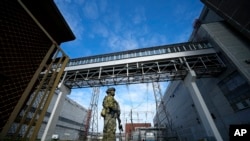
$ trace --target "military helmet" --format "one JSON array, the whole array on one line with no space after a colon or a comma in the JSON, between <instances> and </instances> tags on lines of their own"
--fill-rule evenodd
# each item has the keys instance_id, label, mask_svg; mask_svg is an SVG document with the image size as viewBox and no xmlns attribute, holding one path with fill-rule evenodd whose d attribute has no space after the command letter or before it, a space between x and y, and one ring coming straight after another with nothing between
<instances>
[{"instance_id":1,"label":"military helmet","mask_svg":"<svg viewBox=\"0 0 250 141\"><path fill-rule=\"evenodd\" d=\"M107 93L111 91L115 91L115 88L113 87L109 88L106 90Z\"/></svg>"}]
</instances>

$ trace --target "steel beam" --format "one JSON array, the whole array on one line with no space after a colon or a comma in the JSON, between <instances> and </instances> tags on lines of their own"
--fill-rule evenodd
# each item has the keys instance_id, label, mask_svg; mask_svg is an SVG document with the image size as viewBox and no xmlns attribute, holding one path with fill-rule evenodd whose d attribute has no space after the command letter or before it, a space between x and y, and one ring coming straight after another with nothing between
<instances>
[{"instance_id":1,"label":"steel beam","mask_svg":"<svg viewBox=\"0 0 250 141\"><path fill-rule=\"evenodd\" d=\"M205 130L208 137L213 137L217 140L215 141L223 141L223 140L213 120L205 102L199 90L197 85L196 84L195 79L196 81L196 75L194 71L192 70L190 70L187 76L184 81L184 82L190 93L196 108L203 124L203 126Z\"/></svg>"}]
</instances>

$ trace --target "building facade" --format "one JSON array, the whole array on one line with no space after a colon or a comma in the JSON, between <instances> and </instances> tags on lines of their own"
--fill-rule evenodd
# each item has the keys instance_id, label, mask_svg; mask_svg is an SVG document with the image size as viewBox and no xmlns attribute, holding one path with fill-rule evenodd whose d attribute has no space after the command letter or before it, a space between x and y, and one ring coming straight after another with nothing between
<instances>
[{"instance_id":1,"label":"building facade","mask_svg":"<svg viewBox=\"0 0 250 141\"><path fill-rule=\"evenodd\" d=\"M226 65L226 70L217 76L209 78L196 79L196 83L208 108L211 116L223 140L229 140L229 129L230 125L239 124L250 124L250 65L249 61L250 57L249 22L250 16L245 14L249 12L249 10L245 8L248 3L244 0L240 2L242 9L238 8L239 4L235 4L236 1L232 0L230 2L226 1L218 1L202 0L206 6L205 5L199 18L194 24L194 30L190 38L190 41L208 41L215 49L220 57ZM188 89L183 81L172 81L168 87L163 97L164 103L159 109L159 120L155 117L153 122L161 127L165 127L172 133L170 134L177 137L183 141L192 141L205 139L210 140L215 140L214 136L208 136L201 119L198 113L193 100ZM163 109L163 105L167 111L164 115ZM228 14L233 11L235 15L230 14Z\"/></svg>"},{"instance_id":2,"label":"building facade","mask_svg":"<svg viewBox=\"0 0 250 141\"><path fill-rule=\"evenodd\" d=\"M83 130L86 125L88 110L74 101L67 97L64 102L63 105L62 110L57 121L56 128L55 126L54 133L50 133L50 134L47 138L47 140L51 140L53 135L58 135L59 139L62 140L77 140L80 138L80 134L84 134L86 131ZM58 96L58 94L55 94L48 109L47 113L44 120L39 132L38 137L38 139L41 139L42 137L48 121L50 117L52 110Z\"/></svg>"},{"instance_id":3,"label":"building facade","mask_svg":"<svg viewBox=\"0 0 250 141\"><path fill-rule=\"evenodd\" d=\"M136 132L136 129L139 128L149 128L151 127L151 123L126 123L125 126L125 139L126 141L133 140L138 140L138 132Z\"/></svg>"}]
</instances>

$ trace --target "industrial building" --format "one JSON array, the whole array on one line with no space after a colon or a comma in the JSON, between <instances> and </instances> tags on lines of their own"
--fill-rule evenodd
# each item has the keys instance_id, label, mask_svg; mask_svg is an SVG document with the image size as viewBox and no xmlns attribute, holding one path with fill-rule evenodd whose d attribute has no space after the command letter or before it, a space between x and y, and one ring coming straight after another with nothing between
<instances>
[{"instance_id":1,"label":"industrial building","mask_svg":"<svg viewBox=\"0 0 250 141\"><path fill-rule=\"evenodd\" d=\"M151 123L126 123L125 126L125 140L138 140L138 132L136 132L138 128L149 128L151 127Z\"/></svg>"},{"instance_id":2,"label":"industrial building","mask_svg":"<svg viewBox=\"0 0 250 141\"><path fill-rule=\"evenodd\" d=\"M176 81L172 81L166 90L163 97L163 102L157 112L159 115L159 119L156 115L154 119L154 124L159 127L166 127L170 137L174 136L183 141L206 140L217 140L221 137L224 140L229 140L229 133L230 125L239 125L250 124L250 41L250 34L249 30L250 17L248 13L250 6L248 0L239 1L241 2L235 0L225 1L201 0L205 5L201 13L199 19L195 20L193 33L190 37L190 41L208 41L214 47L225 64L226 68L222 73L214 77L202 78L197 78L196 83L208 109L210 114L208 114L215 124L218 131L218 138L211 136L210 131L204 123L204 118L199 115L199 110L196 104L197 101L193 99L193 96L182 80Z\"/></svg>"},{"instance_id":3,"label":"industrial building","mask_svg":"<svg viewBox=\"0 0 250 141\"><path fill-rule=\"evenodd\" d=\"M86 122L87 118L88 110L79 104L67 97L66 96L62 109L63 109L60 114L57 121L56 120L56 125L54 131L55 132L50 132L47 136L45 140L51 140L53 135L57 135L60 140L79 140L82 134L83 136L86 132L83 127L86 126ZM42 138L47 124L54 106L55 105L58 94L55 94L48 109L42 125L39 131L37 139L41 139Z\"/></svg>"},{"instance_id":4,"label":"industrial building","mask_svg":"<svg viewBox=\"0 0 250 141\"><path fill-rule=\"evenodd\" d=\"M143 123L126 126L126 135L130 138L137 133L132 131L137 127L138 133L146 135L147 131L153 130L147 136L161 137L154 129L161 129L164 133L164 139L185 141L202 140L229 140L229 126L236 124L250 124L250 59L249 6L247 0L238 1L234 0L227 1L201 0L205 5L199 18L194 23L194 30L188 42L156 47L114 53L73 59L69 63L69 58L61 49L59 45L64 42L74 40L75 37L52 0L1 0L0 5L0 16L4 20L0 20L1 42L0 57L0 140L13 139L34 140L38 139L47 140L51 138L66 140L77 140L87 133L91 113L83 107L66 97L70 92L70 88L76 88L144 83L156 81L172 81L164 94L162 101L158 101L159 106L154 121L154 128L139 128L139 127L151 127ZM197 75L196 84L205 102L194 99L185 81L188 72L181 62L183 58L200 59L202 54L207 63L201 68L197 67ZM210 60L216 52L219 57L215 59L217 64ZM200 114L205 108L207 112L204 117ZM90 63L99 63L101 67L97 67ZM194 61L189 65L197 65ZM212 122L215 126L210 125L206 124ZM197 103L205 107L200 108ZM225 63L226 69L221 63ZM211 69L205 69L211 65ZM213 69L218 65L219 69ZM68 109L61 112L61 109ZM116 62L112 65L111 61ZM96 96L98 100L98 91ZM92 113L96 112L95 108Z\"/></svg>"}]
</instances>

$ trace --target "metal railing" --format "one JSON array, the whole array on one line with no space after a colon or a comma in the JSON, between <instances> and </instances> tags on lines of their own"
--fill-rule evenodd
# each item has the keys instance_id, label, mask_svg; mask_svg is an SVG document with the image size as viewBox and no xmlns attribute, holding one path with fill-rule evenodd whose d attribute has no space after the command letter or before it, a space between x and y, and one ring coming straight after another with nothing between
<instances>
[{"instance_id":1,"label":"metal railing","mask_svg":"<svg viewBox=\"0 0 250 141\"><path fill-rule=\"evenodd\" d=\"M67 66L67 67L81 65L96 63L104 62L113 61L131 58L136 58L140 57L156 55L174 53L179 52L183 52L190 51L199 50L203 49L212 48L212 46L211 44L207 42L203 42L191 43L187 42L189 43L183 43L168 45L154 47L139 49L126 51L113 53L107 54L98 55L94 56L84 57L74 59L70 59L70 61Z\"/></svg>"}]
</instances>

